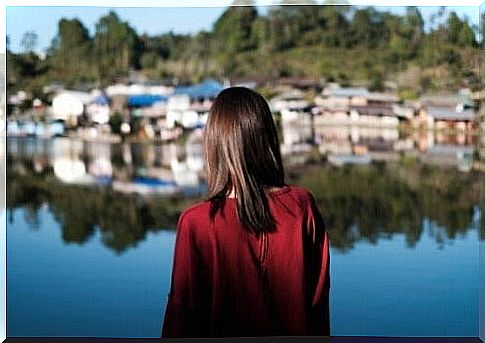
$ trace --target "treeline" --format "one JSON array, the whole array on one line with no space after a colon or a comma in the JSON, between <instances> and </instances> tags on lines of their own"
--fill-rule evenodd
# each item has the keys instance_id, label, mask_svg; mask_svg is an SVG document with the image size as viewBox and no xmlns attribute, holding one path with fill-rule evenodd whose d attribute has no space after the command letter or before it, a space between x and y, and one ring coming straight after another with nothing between
<instances>
[{"instance_id":1,"label":"treeline","mask_svg":"<svg viewBox=\"0 0 485 343\"><path fill-rule=\"evenodd\" d=\"M473 87L478 87L477 65L479 44L476 39L476 29L465 19L461 19L455 12L447 13L442 7L435 17L436 24L427 33L424 29L424 19L416 7L407 7L403 15L378 10L374 7L358 8L351 6L320 5L316 6L271 6L265 15L260 14L254 6L236 6L227 8L214 24L210 32L202 31L192 35L168 33L154 36L140 35L131 26L112 11L99 19L92 35L79 19L61 19L58 24L58 32L43 60L34 51L37 36L32 32L27 32L22 41L23 53L15 54L9 51L7 41L8 85L9 91L26 88L36 97L42 97L42 86L49 82L56 81L72 87L90 83L104 85L127 76L132 70L141 71L151 79L177 78L182 81L197 81L206 76L219 78L242 79L267 77L272 78L295 76L323 77L345 83L355 79L368 80L377 88L382 87L383 80L396 78L397 74L413 66L422 69L442 67L453 84L467 82ZM432 74L425 80L418 80L423 87L433 87ZM450 84L435 84L436 88Z\"/></svg>"}]
</instances>

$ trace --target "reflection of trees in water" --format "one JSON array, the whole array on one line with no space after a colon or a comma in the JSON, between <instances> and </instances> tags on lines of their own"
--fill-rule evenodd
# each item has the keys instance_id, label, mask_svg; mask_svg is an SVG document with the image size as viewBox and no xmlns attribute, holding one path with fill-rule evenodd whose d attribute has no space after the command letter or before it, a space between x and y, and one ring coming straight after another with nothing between
<instances>
[{"instance_id":1,"label":"reflection of trees in water","mask_svg":"<svg viewBox=\"0 0 485 343\"><path fill-rule=\"evenodd\" d=\"M332 244L336 247L344 249L351 248L353 243L361 238L365 238L372 243L376 243L378 238L396 233L404 233L409 247L413 247L419 240L423 232L423 221L428 218L432 225L440 227L445 230L445 234L450 240L479 224L473 222L474 210L480 203L480 177L475 174L461 174L453 170L419 165L411 165L404 168L391 165L386 166L374 164L370 166L349 166L339 169L328 166L316 168L310 172L307 168L304 174L296 178L295 182L310 189L313 193L319 206L328 222ZM434 230L432 234L438 242L442 230ZM359 229L355 234L355 227Z\"/></svg>"},{"instance_id":2,"label":"reflection of trees in water","mask_svg":"<svg viewBox=\"0 0 485 343\"><path fill-rule=\"evenodd\" d=\"M350 249L355 242L364 238L373 243L384 237L391 237L396 233L404 233L410 248L417 243L424 232L423 223L426 219L436 227L430 232L438 243L445 237L452 239L480 224L473 222L474 208L480 204L480 176L472 173L462 174L453 170L410 163L405 166L394 164L373 164L369 166L349 166L337 168L312 162L301 167L291 167L289 183L302 185L312 191L328 223L332 246L342 250ZM63 241L83 244L99 229L104 245L118 252L122 252L145 238L147 231L157 231L163 229L174 229L180 212L199 199L154 197L143 198L116 193L106 188L74 186L58 183L49 173L37 174L32 172L28 161L23 161L23 174L16 168L7 168L7 205L10 210L22 208L29 213L31 223L36 223L35 217L43 203L48 203L51 211L61 226ZM21 162L9 160L9 166Z\"/></svg>"}]
</instances>

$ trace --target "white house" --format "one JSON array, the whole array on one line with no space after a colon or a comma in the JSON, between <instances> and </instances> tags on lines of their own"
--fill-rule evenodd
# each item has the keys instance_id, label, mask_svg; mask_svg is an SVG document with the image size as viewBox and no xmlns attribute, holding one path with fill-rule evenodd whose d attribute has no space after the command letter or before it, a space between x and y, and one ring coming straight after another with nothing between
<instances>
[{"instance_id":1,"label":"white house","mask_svg":"<svg viewBox=\"0 0 485 343\"><path fill-rule=\"evenodd\" d=\"M325 109L336 111L344 111L348 110L349 106L362 106L367 105L367 98L370 93L366 88L360 87L343 87L343 88L332 86L334 87L329 87L323 90L321 94L315 98L315 104Z\"/></svg>"},{"instance_id":2,"label":"white house","mask_svg":"<svg viewBox=\"0 0 485 343\"><path fill-rule=\"evenodd\" d=\"M60 92L53 98L52 103L52 113L53 119L60 119L75 125L79 116L83 114L85 110L85 106L89 104L94 97L89 93L76 91L71 91L65 90Z\"/></svg>"},{"instance_id":3,"label":"white house","mask_svg":"<svg viewBox=\"0 0 485 343\"><path fill-rule=\"evenodd\" d=\"M167 114L166 119L166 123L168 128L173 128L177 122L186 128L193 128L197 126L202 123L202 119L198 115L197 111L191 109L191 103L189 95L185 94L172 95L174 96L169 97L167 104L166 111Z\"/></svg>"},{"instance_id":4,"label":"white house","mask_svg":"<svg viewBox=\"0 0 485 343\"><path fill-rule=\"evenodd\" d=\"M88 115L92 122L99 124L106 124L109 122L110 114L109 99L99 91L94 91L91 93L93 97L87 105L86 107L86 111Z\"/></svg>"},{"instance_id":5,"label":"white house","mask_svg":"<svg viewBox=\"0 0 485 343\"><path fill-rule=\"evenodd\" d=\"M297 90L293 90L288 92L278 95L271 99L270 104L272 110L281 112L286 111L300 111L306 108L309 104L303 97L302 92Z\"/></svg>"}]
</instances>

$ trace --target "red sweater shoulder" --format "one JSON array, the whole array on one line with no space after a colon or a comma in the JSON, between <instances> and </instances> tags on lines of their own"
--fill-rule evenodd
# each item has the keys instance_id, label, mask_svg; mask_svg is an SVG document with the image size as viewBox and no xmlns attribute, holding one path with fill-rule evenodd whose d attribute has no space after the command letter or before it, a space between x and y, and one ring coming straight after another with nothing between
<instances>
[{"instance_id":1,"label":"red sweater shoulder","mask_svg":"<svg viewBox=\"0 0 485 343\"><path fill-rule=\"evenodd\" d=\"M183 221L191 221L191 219L197 218L202 219L199 217L204 216L208 216L208 215L210 208L210 201L206 200L197 203L189 207L182 212L179 217L179 225Z\"/></svg>"},{"instance_id":2,"label":"red sweater shoulder","mask_svg":"<svg viewBox=\"0 0 485 343\"><path fill-rule=\"evenodd\" d=\"M287 194L296 202L298 207L302 209L314 208L315 200L313 194L307 189L303 187L294 185L291 185L287 186Z\"/></svg>"},{"instance_id":3,"label":"red sweater shoulder","mask_svg":"<svg viewBox=\"0 0 485 343\"><path fill-rule=\"evenodd\" d=\"M307 189L303 187L294 185L291 185L287 187L289 187L291 191L291 193L295 194L301 201L306 201L313 200L313 196L311 192Z\"/></svg>"}]
</instances>

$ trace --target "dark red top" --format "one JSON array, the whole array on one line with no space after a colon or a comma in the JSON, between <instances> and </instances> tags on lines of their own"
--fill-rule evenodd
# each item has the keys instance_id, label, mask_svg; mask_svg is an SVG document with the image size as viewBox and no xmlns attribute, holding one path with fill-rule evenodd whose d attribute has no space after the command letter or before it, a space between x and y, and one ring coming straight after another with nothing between
<instances>
[{"instance_id":1,"label":"dark red top","mask_svg":"<svg viewBox=\"0 0 485 343\"><path fill-rule=\"evenodd\" d=\"M162 333L162 337L213 337L305 335L330 335L329 312L329 244L324 222L317 208L313 197L307 190L294 186L286 186L270 194L269 199L270 210L276 221L276 230L258 237L244 229L237 218L235 198L228 198L224 207L217 213L212 223L209 217L209 202L205 201L195 205L183 212L179 219L175 247L171 286Z\"/></svg>"}]
</instances>

